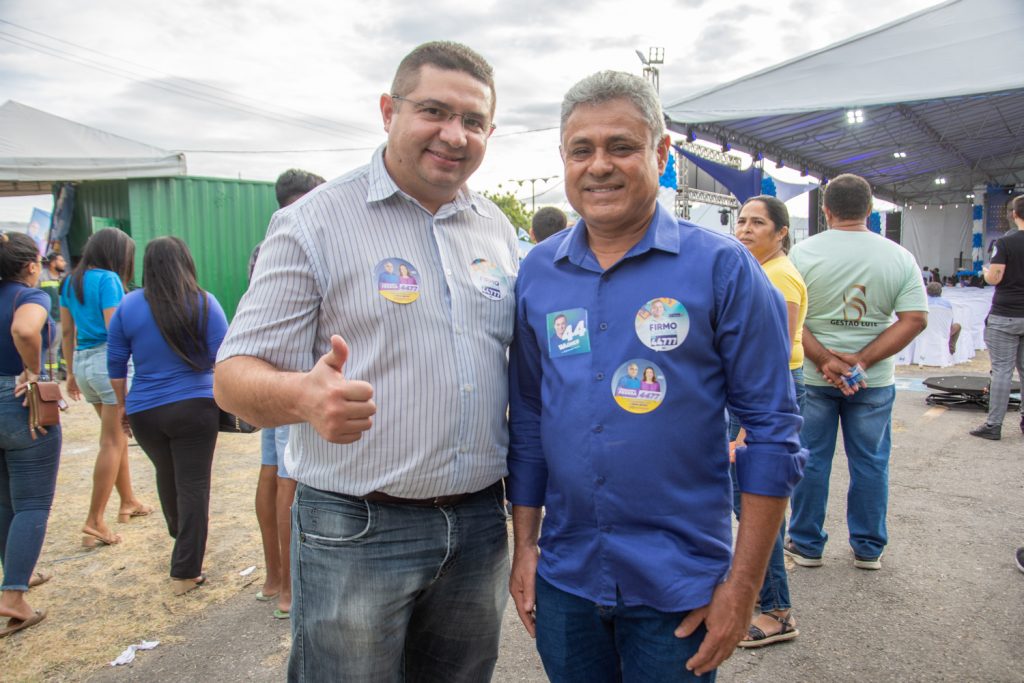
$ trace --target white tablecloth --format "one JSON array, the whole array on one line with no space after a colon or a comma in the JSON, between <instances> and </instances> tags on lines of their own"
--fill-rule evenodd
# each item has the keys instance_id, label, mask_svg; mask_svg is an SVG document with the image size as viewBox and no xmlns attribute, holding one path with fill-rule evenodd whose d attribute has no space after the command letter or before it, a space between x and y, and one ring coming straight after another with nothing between
<instances>
[{"instance_id":1,"label":"white tablecloth","mask_svg":"<svg viewBox=\"0 0 1024 683\"><path fill-rule=\"evenodd\" d=\"M953 319L963 327L958 342L956 355L950 365L964 362L973 358L977 350L985 349L984 338L984 321L991 306L991 301L995 290L992 286L982 289L971 287L944 287L942 296L952 304L954 313ZM915 342L911 342L897 357L897 365L908 365L914 363Z\"/></svg>"}]
</instances>

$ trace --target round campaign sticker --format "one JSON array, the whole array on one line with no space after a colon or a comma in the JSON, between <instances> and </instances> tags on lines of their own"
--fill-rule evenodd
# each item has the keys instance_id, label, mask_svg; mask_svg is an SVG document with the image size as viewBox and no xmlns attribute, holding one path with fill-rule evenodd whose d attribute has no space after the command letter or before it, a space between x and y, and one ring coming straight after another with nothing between
<instances>
[{"instance_id":1,"label":"round campaign sticker","mask_svg":"<svg viewBox=\"0 0 1024 683\"><path fill-rule=\"evenodd\" d=\"M659 367L651 361L640 359L632 359L623 364L617 369L612 378L612 390L614 399L619 406L630 413L641 414L653 411L661 404L667 389L665 376Z\"/></svg>"},{"instance_id":2,"label":"round campaign sticker","mask_svg":"<svg viewBox=\"0 0 1024 683\"><path fill-rule=\"evenodd\" d=\"M473 261L470 267L472 280L477 289L486 297L492 300L501 300L506 296L507 288L505 275L498 267L486 259L478 258Z\"/></svg>"},{"instance_id":3,"label":"round campaign sticker","mask_svg":"<svg viewBox=\"0 0 1024 683\"><path fill-rule=\"evenodd\" d=\"M419 296L419 274L415 267L407 261L397 258L389 258L381 261L374 268L378 291L385 298L395 303L406 304L414 302Z\"/></svg>"},{"instance_id":4,"label":"round campaign sticker","mask_svg":"<svg viewBox=\"0 0 1024 683\"><path fill-rule=\"evenodd\" d=\"M637 312L635 320L635 330L642 343L655 351L669 351L680 345L687 336L689 328L689 315L681 302L669 297L659 297L649 301Z\"/></svg>"}]
</instances>

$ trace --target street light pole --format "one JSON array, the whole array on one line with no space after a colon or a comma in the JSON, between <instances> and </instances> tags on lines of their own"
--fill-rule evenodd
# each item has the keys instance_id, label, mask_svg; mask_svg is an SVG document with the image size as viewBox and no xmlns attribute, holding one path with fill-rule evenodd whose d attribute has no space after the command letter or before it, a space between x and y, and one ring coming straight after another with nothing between
<instances>
[{"instance_id":1,"label":"street light pole","mask_svg":"<svg viewBox=\"0 0 1024 683\"><path fill-rule=\"evenodd\" d=\"M531 211L534 213L536 209L535 204L535 185L537 181L546 182L559 178L560 176L556 175L554 176L519 179L512 179L508 182L516 182L520 188L523 184L528 181L531 185Z\"/></svg>"}]
</instances>

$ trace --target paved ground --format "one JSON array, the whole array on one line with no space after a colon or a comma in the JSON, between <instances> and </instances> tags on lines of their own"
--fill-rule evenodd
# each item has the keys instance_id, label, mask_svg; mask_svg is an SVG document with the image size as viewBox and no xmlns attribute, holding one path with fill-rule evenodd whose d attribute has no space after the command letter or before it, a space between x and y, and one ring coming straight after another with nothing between
<instances>
[{"instance_id":1,"label":"paved ground","mask_svg":"<svg viewBox=\"0 0 1024 683\"><path fill-rule=\"evenodd\" d=\"M795 641L749 652L739 651L721 668L718 680L724 683L758 681L1023 681L1024 661L1019 635L1024 631L1024 576L1013 565L1013 550L1024 543L1024 505L1020 504L1024 475L1024 440L1013 416L1007 418L1002 442L987 442L966 435L969 428L982 421L983 413L965 409L930 408L916 379L900 383L895 410L889 524L891 541L879 573L853 569L844 520L846 476L842 452L837 453L833 478L829 526L832 536L822 569L792 568L790 578L800 636ZM179 642L139 654L134 665L97 671L91 681L282 681L289 638L287 624L272 620L266 607L244 592L173 633ZM497 683L546 681L534 648L509 607L495 679Z\"/></svg>"}]
</instances>

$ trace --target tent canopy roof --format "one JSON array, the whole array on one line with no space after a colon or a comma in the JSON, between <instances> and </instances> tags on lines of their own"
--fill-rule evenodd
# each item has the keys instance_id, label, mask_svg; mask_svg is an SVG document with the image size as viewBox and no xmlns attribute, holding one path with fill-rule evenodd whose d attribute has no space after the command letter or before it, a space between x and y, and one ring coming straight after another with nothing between
<instances>
[{"instance_id":1,"label":"tent canopy roof","mask_svg":"<svg viewBox=\"0 0 1024 683\"><path fill-rule=\"evenodd\" d=\"M1024 181L1024 77L1018 65L1024 64L1024 3L1019 0L951 0L873 30L665 106L670 128L752 153L760 152L770 159L829 178L847 171L868 178L878 195L898 202L926 203L961 202L974 187L987 184L1013 185ZM860 110L863 122L849 123L848 112Z\"/></svg>"},{"instance_id":2,"label":"tent canopy roof","mask_svg":"<svg viewBox=\"0 0 1024 683\"><path fill-rule=\"evenodd\" d=\"M49 193L52 182L177 176L186 174L185 156L131 140L61 118L13 101L8 101L0 107L0 196Z\"/></svg>"}]
</instances>

